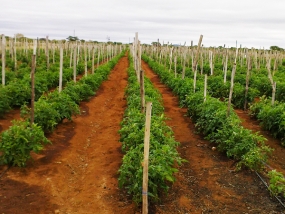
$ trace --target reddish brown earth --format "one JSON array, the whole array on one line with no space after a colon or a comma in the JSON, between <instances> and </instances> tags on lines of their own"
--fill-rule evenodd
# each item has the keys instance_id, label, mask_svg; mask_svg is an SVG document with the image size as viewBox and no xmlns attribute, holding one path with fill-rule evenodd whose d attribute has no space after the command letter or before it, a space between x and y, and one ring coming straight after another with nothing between
<instances>
[{"instance_id":1,"label":"reddish brown earth","mask_svg":"<svg viewBox=\"0 0 285 214\"><path fill-rule=\"evenodd\" d=\"M235 111L242 121L242 125L246 128L252 130L253 132L257 132L266 138L268 140L264 143L274 150L269 160L269 164L267 165L271 166L267 168L270 169L268 170L275 169L280 172L282 172L285 176L285 156L284 158L285 149L281 144L280 140L274 138L269 132L264 130L260 127L259 122L255 119L251 117L247 111L239 110L235 110Z\"/></svg>"},{"instance_id":2,"label":"reddish brown earth","mask_svg":"<svg viewBox=\"0 0 285 214\"><path fill-rule=\"evenodd\" d=\"M184 108L179 108L178 100L168 88L160 82L158 76L154 74L147 64L143 62L142 66L146 74L162 94L165 108L165 115L171 119L166 122L174 130L175 139L181 143L178 150L182 157L188 161L187 163L182 165L176 176L177 180L173 185L168 194L162 197L161 202L153 207L154 213L249 213L280 213L284 210L280 206L270 195L266 188L253 172L246 170L234 172L234 161L229 159L223 154L212 150L212 145L197 134L193 122L186 116L187 110Z\"/></svg>"},{"instance_id":3,"label":"reddish brown earth","mask_svg":"<svg viewBox=\"0 0 285 214\"><path fill-rule=\"evenodd\" d=\"M69 213L90 214L97 213L102 214L111 213L140 213L140 209L135 206L124 192L118 189L117 172L121 164L123 156L121 152L118 132L126 104L124 97L124 89L127 84L127 74L128 60L125 56L119 62L111 73L108 80L104 82L96 94L89 102L85 102L80 105L81 115L74 117L72 122L65 121L58 126L54 132L48 136L54 144L46 146L45 150L39 155L33 154L34 161L30 161L25 168L11 167L0 179L0 213L8 214L13 213ZM178 107L178 100L169 89L159 82L159 78L143 63L143 69L163 95L163 100L165 107L165 114L170 119L166 122L173 130L177 141L182 142L178 149L182 157L188 161L180 167L179 171L176 175L177 180L170 189L168 195L161 195L161 202L151 206L151 213L260 213L281 213L284 209L272 198L267 190L253 172L245 170L238 172L234 171L234 161L229 159L225 155L211 149L213 145L196 133L194 125L186 115L186 109ZM4 166L0 167L0 175L7 168Z\"/></svg>"},{"instance_id":4,"label":"reddish brown earth","mask_svg":"<svg viewBox=\"0 0 285 214\"><path fill-rule=\"evenodd\" d=\"M123 155L121 152L118 132L126 104L124 97L124 89L127 84L127 75L126 70L128 66L128 62L127 57L123 57L115 67L110 75L108 80L104 82L94 97L89 102L85 102L80 105L81 109L81 115L73 118L72 122L67 121L59 125L56 129L49 137L53 144L48 146L40 155L33 155L34 161L28 163L27 168L19 168L13 167L4 174L0 181L0 209L1 213L78 213L86 214L90 213L131 213L135 210L134 206L127 198L125 194L118 189L117 172L120 166ZM0 173L6 168L2 167Z\"/></svg>"}]
</instances>

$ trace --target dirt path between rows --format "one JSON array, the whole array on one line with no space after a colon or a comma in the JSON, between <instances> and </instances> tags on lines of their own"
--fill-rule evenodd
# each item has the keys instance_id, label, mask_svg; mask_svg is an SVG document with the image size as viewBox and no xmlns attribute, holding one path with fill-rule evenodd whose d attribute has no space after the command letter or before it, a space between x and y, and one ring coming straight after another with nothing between
<instances>
[{"instance_id":1,"label":"dirt path between rows","mask_svg":"<svg viewBox=\"0 0 285 214\"><path fill-rule=\"evenodd\" d=\"M285 152L285 148L281 145L281 141L273 137L269 132L264 130L260 127L259 122L253 118L251 118L247 111L245 111L237 109L235 111L242 121L242 125L246 128L251 130L254 132L258 132L268 140L264 143L274 150L269 160L269 170L271 170L271 168L283 173L285 176L285 158L284 154Z\"/></svg>"},{"instance_id":2,"label":"dirt path between rows","mask_svg":"<svg viewBox=\"0 0 285 214\"><path fill-rule=\"evenodd\" d=\"M0 134L6 130L11 126L12 126L12 120L18 120L21 118L20 113L21 115L20 107L13 107L11 110L4 114L5 115L1 118L0 119ZM76 77L76 81L78 81L86 74L82 73L84 74L78 74ZM43 93L46 94L49 92L52 92L59 88L58 87L54 87ZM105 61L99 63L101 64L98 65L101 65L107 63L106 59ZM88 72L88 74L92 74L91 69L89 69ZM96 65L94 66L95 70L98 66Z\"/></svg>"},{"instance_id":3,"label":"dirt path between rows","mask_svg":"<svg viewBox=\"0 0 285 214\"><path fill-rule=\"evenodd\" d=\"M88 102L80 103L81 115L74 118L72 122L66 121L58 126L56 129L49 137L53 144L46 146L46 149L39 155L33 154L34 161L29 162L26 168L11 168L0 180L0 213L10 214L23 213L35 214L44 213L42 214L52 213L91 214L134 213L135 207L118 188L118 176L117 172L121 164L123 155L121 151L118 132L126 104L124 97L124 89L127 84L127 69L129 64L126 56L120 60L111 73L108 80L104 82L93 98Z\"/></svg>"},{"instance_id":4,"label":"dirt path between rows","mask_svg":"<svg viewBox=\"0 0 285 214\"><path fill-rule=\"evenodd\" d=\"M184 108L179 108L178 98L174 96L170 89L160 82L159 77L155 75L146 63L142 61L142 67L146 74L162 94L165 110L165 115L171 119L166 122L174 130L175 139L181 143L178 150L182 157L189 162L182 166L176 176L177 179L167 195L161 197L161 203L154 206L152 211L155 213L171 214L176 213L237 213L282 213L282 209L278 203L270 197L270 194L262 183L253 172L246 170L234 173L233 168L234 161L227 158L225 155L211 149L212 145L196 133L195 127L190 118L186 117L187 110Z\"/></svg>"}]
</instances>

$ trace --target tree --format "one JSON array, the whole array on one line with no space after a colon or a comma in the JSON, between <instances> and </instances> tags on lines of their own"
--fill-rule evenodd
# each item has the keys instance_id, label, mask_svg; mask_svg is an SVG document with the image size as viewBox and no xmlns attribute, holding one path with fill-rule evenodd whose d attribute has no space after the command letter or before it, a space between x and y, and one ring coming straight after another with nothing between
<instances>
[{"instance_id":1,"label":"tree","mask_svg":"<svg viewBox=\"0 0 285 214\"><path fill-rule=\"evenodd\" d=\"M152 42L151 44L154 46L161 46L161 44L157 42Z\"/></svg>"},{"instance_id":2,"label":"tree","mask_svg":"<svg viewBox=\"0 0 285 214\"><path fill-rule=\"evenodd\" d=\"M20 33L19 33L15 34L16 39L17 38L21 38L25 36L24 35Z\"/></svg>"},{"instance_id":3,"label":"tree","mask_svg":"<svg viewBox=\"0 0 285 214\"><path fill-rule=\"evenodd\" d=\"M68 41L76 41L80 39L76 36L70 36L66 38Z\"/></svg>"},{"instance_id":4,"label":"tree","mask_svg":"<svg viewBox=\"0 0 285 214\"><path fill-rule=\"evenodd\" d=\"M283 51L284 51L284 49L277 46L270 46L270 50Z\"/></svg>"}]
</instances>

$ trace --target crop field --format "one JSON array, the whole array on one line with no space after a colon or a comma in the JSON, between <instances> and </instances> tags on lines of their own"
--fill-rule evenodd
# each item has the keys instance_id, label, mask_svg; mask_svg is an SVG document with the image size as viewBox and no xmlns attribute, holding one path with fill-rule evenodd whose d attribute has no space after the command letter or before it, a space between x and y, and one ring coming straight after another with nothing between
<instances>
[{"instance_id":1,"label":"crop field","mask_svg":"<svg viewBox=\"0 0 285 214\"><path fill-rule=\"evenodd\" d=\"M205 47L201 45L202 35L198 44L189 46L176 46L155 42L151 45L140 44L137 35L132 44L55 40L43 39L39 40L10 38L3 35L1 39L0 64L1 69L0 106L0 213L80 213L84 214L139 213L281 213L285 213L285 147L285 52L273 48L269 50L238 47Z\"/></svg>"}]
</instances>

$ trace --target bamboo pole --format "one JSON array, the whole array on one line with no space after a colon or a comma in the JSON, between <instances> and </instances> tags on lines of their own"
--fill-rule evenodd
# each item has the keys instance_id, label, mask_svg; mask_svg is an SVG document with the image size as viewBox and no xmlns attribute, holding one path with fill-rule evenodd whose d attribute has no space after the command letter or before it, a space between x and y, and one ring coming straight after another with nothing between
<instances>
[{"instance_id":1,"label":"bamboo pole","mask_svg":"<svg viewBox=\"0 0 285 214\"><path fill-rule=\"evenodd\" d=\"M150 102L149 101L146 105L146 117L145 128L144 147L144 154L143 173L143 181L142 200L142 213L144 214L148 214L148 173L149 155L149 147L150 133L151 121L151 117L152 103Z\"/></svg>"}]
</instances>

